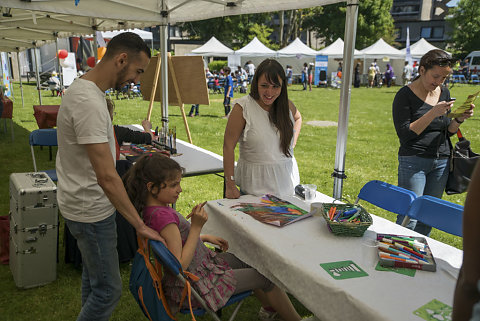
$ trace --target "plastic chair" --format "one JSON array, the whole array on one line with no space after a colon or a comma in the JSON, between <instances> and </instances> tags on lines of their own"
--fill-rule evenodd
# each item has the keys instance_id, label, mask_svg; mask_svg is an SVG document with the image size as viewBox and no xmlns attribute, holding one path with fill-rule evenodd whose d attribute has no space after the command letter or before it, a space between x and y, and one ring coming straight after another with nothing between
<instances>
[{"instance_id":1,"label":"plastic chair","mask_svg":"<svg viewBox=\"0 0 480 321\"><path fill-rule=\"evenodd\" d=\"M376 180L373 180L366 183L361 189L355 202L356 204L361 199L390 212L402 215L407 215L408 212L412 203L417 197L415 193L407 189Z\"/></svg>"},{"instance_id":2,"label":"plastic chair","mask_svg":"<svg viewBox=\"0 0 480 321\"><path fill-rule=\"evenodd\" d=\"M451 234L462 237L463 235L462 228L463 210L463 206L428 195L423 195L414 200L407 214L408 217L415 219L433 227Z\"/></svg>"},{"instance_id":3,"label":"plastic chair","mask_svg":"<svg viewBox=\"0 0 480 321\"><path fill-rule=\"evenodd\" d=\"M164 244L158 241L149 240L149 243L155 256L159 262L161 262L162 266L167 269L184 283L186 282L182 267L180 263L174 255L166 248ZM221 321L218 315L208 307L203 299L192 286L191 290L193 295L204 308L193 309L193 314L197 316L201 316L208 313L212 316L215 321ZM230 321L234 320L242 304L244 299L251 295L252 291L247 291L232 296L226 303L225 307L238 302L229 320ZM190 314L190 309L181 309L179 313L186 314Z\"/></svg>"},{"instance_id":4,"label":"plastic chair","mask_svg":"<svg viewBox=\"0 0 480 321\"><path fill-rule=\"evenodd\" d=\"M58 146L57 139L57 131L53 127L49 129L38 129L31 132L29 137L29 141L31 149L34 171L37 172L37 168L35 156L34 151L34 146ZM42 172L46 172L50 178L54 181L58 181L57 175L55 169L51 169L49 170L41 170Z\"/></svg>"}]
</instances>

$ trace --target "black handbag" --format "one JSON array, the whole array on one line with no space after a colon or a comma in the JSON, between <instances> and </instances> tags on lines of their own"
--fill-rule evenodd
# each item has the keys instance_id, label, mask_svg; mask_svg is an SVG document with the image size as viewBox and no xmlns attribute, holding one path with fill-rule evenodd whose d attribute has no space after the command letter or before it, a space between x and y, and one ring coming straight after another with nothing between
<instances>
[{"instance_id":1,"label":"black handbag","mask_svg":"<svg viewBox=\"0 0 480 321\"><path fill-rule=\"evenodd\" d=\"M450 167L449 175L445 190L448 195L457 194L466 192L474 169L477 161L480 157L480 155L472 151L470 147L470 141L464 138L459 128L457 134L459 141L456 143L454 149L449 139L451 148Z\"/></svg>"}]
</instances>

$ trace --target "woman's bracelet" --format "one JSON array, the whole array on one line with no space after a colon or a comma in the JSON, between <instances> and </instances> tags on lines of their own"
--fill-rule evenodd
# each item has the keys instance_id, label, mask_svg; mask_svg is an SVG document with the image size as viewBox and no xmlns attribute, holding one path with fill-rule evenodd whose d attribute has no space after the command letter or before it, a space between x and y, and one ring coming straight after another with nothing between
<instances>
[{"instance_id":1,"label":"woman's bracelet","mask_svg":"<svg viewBox=\"0 0 480 321\"><path fill-rule=\"evenodd\" d=\"M454 118L454 119L458 124L462 124L464 121L465 120L461 121L457 118Z\"/></svg>"}]
</instances>

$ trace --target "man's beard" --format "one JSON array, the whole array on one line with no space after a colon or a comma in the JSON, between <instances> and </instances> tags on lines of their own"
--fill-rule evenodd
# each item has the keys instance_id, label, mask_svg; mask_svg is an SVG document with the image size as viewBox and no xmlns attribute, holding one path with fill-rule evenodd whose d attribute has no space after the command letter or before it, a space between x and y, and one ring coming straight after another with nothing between
<instances>
[{"instance_id":1,"label":"man's beard","mask_svg":"<svg viewBox=\"0 0 480 321\"><path fill-rule=\"evenodd\" d=\"M117 81L122 81L115 84L115 89L119 91L120 91L126 82L125 77L128 66L127 64L123 69L118 72L117 77Z\"/></svg>"}]
</instances>

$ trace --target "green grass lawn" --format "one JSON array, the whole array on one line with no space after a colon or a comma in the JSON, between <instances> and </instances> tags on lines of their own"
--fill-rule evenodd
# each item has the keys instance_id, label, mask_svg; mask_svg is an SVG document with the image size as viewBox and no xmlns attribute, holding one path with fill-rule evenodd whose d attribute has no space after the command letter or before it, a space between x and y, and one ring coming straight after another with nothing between
<instances>
[{"instance_id":1,"label":"green grass lawn","mask_svg":"<svg viewBox=\"0 0 480 321\"><path fill-rule=\"evenodd\" d=\"M386 88L352 88L348 132L348 138L345 167L348 178L344 182L343 196L353 201L361 188L367 181L375 179L397 184L397 152L399 143L392 122L391 107L394 96L399 87ZM314 88L312 92L304 92L298 84L289 87L289 97L295 104L302 114L304 122L294 154L298 162L302 183L316 184L321 193L332 195L334 181L331 177L334 167L337 127L316 127L307 125L307 121L318 120L337 121L340 91L332 89ZM49 285L27 290L17 290L8 266L0 266L0 320L74 320L80 308L80 278L81 272L63 263L64 251L62 240L63 224L61 222L58 273L57 280ZM33 105L38 104L38 95L33 85L24 85L24 97L25 107L22 108L19 86L15 84L14 120L15 142L11 141L9 120L5 134L3 119L0 123L0 215L7 215L9 211L9 197L8 186L10 173L32 171L33 167L28 140L29 133L38 127L33 116ZM221 155L226 119L221 118L224 112L221 95L210 95L210 106L200 106L200 117L188 118L194 144ZM220 177L213 175L185 178L182 182L183 191L176 208L183 214L189 213L193 205L202 201L222 198L223 181ZM137 99L116 100L116 113L114 124L140 123L147 113L148 102ZM142 320L143 316L128 290L129 264L122 264L121 269L124 286L124 292L111 320ZM474 151L480 151L480 134L479 117L475 116L461 126L465 137L470 140ZM188 141L179 108L175 106L169 106L170 126L176 126L178 138ZM239 320L254 320L260 304L250 297L240 313ZM480 88L468 85L457 85L452 90L452 96L457 98L457 104L462 102L467 96ZM462 239L434 229L432 237L458 248L462 247ZM39 169L54 168L54 161L49 161L48 149L35 150ZM371 213L394 221L394 215L364 203ZM43 104L60 104L60 98L50 96L50 91L42 91ZM160 105L156 102L152 116L152 126L161 125ZM463 205L465 198L464 194L443 197L448 200ZM303 317L311 314L294 299L295 305ZM209 316L198 320L210 320ZM185 106L188 114L190 106ZM190 319L182 316L180 320ZM227 308L225 315L230 314Z\"/></svg>"}]
</instances>

